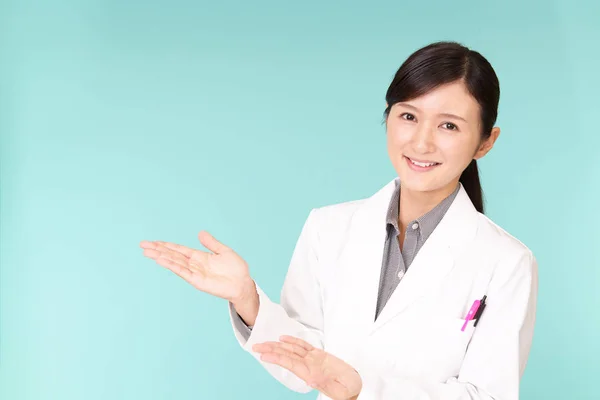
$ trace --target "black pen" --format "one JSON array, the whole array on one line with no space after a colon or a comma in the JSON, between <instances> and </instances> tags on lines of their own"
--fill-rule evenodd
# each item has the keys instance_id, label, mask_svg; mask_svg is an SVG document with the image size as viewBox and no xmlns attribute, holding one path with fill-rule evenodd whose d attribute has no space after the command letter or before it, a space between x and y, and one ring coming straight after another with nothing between
<instances>
[{"instance_id":1,"label":"black pen","mask_svg":"<svg viewBox=\"0 0 600 400\"><path fill-rule=\"evenodd\" d=\"M475 321L474 325L472 326L476 327L480 317L486 305L485 300L486 302L487 295L484 295L481 301L480 300L480 305L474 317Z\"/></svg>"}]
</instances>

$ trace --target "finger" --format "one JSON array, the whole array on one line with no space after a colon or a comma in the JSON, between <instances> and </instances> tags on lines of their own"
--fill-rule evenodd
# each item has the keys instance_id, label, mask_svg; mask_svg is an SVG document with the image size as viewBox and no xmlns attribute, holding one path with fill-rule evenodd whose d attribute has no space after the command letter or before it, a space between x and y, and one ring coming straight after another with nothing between
<instances>
[{"instance_id":1,"label":"finger","mask_svg":"<svg viewBox=\"0 0 600 400\"><path fill-rule=\"evenodd\" d=\"M301 359L305 358L289 350L282 347L276 346L272 351L273 353L280 354L283 356L285 356L298 361L303 360Z\"/></svg>"},{"instance_id":2,"label":"finger","mask_svg":"<svg viewBox=\"0 0 600 400\"><path fill-rule=\"evenodd\" d=\"M277 353L265 353L260 356L262 361L273 364L278 365L290 371L305 381L308 377L308 368L303 365L301 361L285 355Z\"/></svg>"},{"instance_id":3,"label":"finger","mask_svg":"<svg viewBox=\"0 0 600 400\"><path fill-rule=\"evenodd\" d=\"M157 250L151 249L144 249L143 254L143 255L147 257L155 260L161 256L161 252Z\"/></svg>"},{"instance_id":4,"label":"finger","mask_svg":"<svg viewBox=\"0 0 600 400\"><path fill-rule=\"evenodd\" d=\"M161 245L173 251L175 251L188 258L192 257L193 254L195 250L191 248L171 242L157 241L157 245Z\"/></svg>"},{"instance_id":5,"label":"finger","mask_svg":"<svg viewBox=\"0 0 600 400\"><path fill-rule=\"evenodd\" d=\"M149 258L156 260L159 258L165 258L183 265L189 268L188 263L188 259L184 256L178 253L168 249L161 245L157 244L155 249L147 248L144 250L143 255Z\"/></svg>"},{"instance_id":6,"label":"finger","mask_svg":"<svg viewBox=\"0 0 600 400\"><path fill-rule=\"evenodd\" d=\"M144 249L155 249L156 247L156 242L144 240L140 242L140 247Z\"/></svg>"},{"instance_id":7,"label":"finger","mask_svg":"<svg viewBox=\"0 0 600 400\"><path fill-rule=\"evenodd\" d=\"M270 343L274 343L272 342L265 342L263 343L254 344L252 347L252 348L253 351L261 353L269 352L275 347Z\"/></svg>"},{"instance_id":8,"label":"finger","mask_svg":"<svg viewBox=\"0 0 600 400\"><path fill-rule=\"evenodd\" d=\"M265 362L278 365L291 371L292 371L293 367L293 363L291 358L285 356L277 353L271 352L261 354L260 359Z\"/></svg>"},{"instance_id":9,"label":"finger","mask_svg":"<svg viewBox=\"0 0 600 400\"><path fill-rule=\"evenodd\" d=\"M276 353L291 357L291 358L298 359L304 358L308 354L305 350L296 346L290 344L277 342L264 342L266 343L257 344L253 346L253 350L259 353Z\"/></svg>"},{"instance_id":10,"label":"finger","mask_svg":"<svg viewBox=\"0 0 600 400\"><path fill-rule=\"evenodd\" d=\"M149 254L155 256L168 258L174 260L176 260L180 262L187 263L188 258L180 253L169 249L161 244L156 244L153 249L144 249L144 254Z\"/></svg>"},{"instance_id":11,"label":"finger","mask_svg":"<svg viewBox=\"0 0 600 400\"><path fill-rule=\"evenodd\" d=\"M198 236L199 240L200 240L201 244L209 250L217 254L220 254L230 249L216 239L209 233L205 231L201 231Z\"/></svg>"},{"instance_id":12,"label":"finger","mask_svg":"<svg viewBox=\"0 0 600 400\"><path fill-rule=\"evenodd\" d=\"M169 242L157 242L157 248L165 248L172 252L177 254L180 256L185 258L186 262L190 264L190 266L199 270L203 270L204 267L208 261L209 253L199 250L193 249L177 244Z\"/></svg>"},{"instance_id":13,"label":"finger","mask_svg":"<svg viewBox=\"0 0 600 400\"><path fill-rule=\"evenodd\" d=\"M280 344L280 342L271 341L260 343L259 343L252 346L253 351L260 352L260 353L273 352L276 347Z\"/></svg>"},{"instance_id":14,"label":"finger","mask_svg":"<svg viewBox=\"0 0 600 400\"><path fill-rule=\"evenodd\" d=\"M273 342L266 342L262 343L256 344L251 348L258 353L273 352L277 349L282 349L289 353L289 355L292 355L303 358L309 355L307 351L301 347L294 344L289 343Z\"/></svg>"},{"instance_id":15,"label":"finger","mask_svg":"<svg viewBox=\"0 0 600 400\"><path fill-rule=\"evenodd\" d=\"M189 258L177 251L169 249L169 248L161 244L157 244L156 250L161 252L163 257L171 259L174 261L177 261L181 263L186 264L189 262Z\"/></svg>"},{"instance_id":16,"label":"finger","mask_svg":"<svg viewBox=\"0 0 600 400\"><path fill-rule=\"evenodd\" d=\"M286 335L282 335L280 338L281 342L293 344L302 348L307 351L310 351L314 349L314 346L313 346L309 343L299 338L291 336Z\"/></svg>"},{"instance_id":17,"label":"finger","mask_svg":"<svg viewBox=\"0 0 600 400\"><path fill-rule=\"evenodd\" d=\"M172 254L180 256L180 257L189 258L187 254L192 254L194 250L180 245L168 242L160 241L143 241L140 243L140 247L146 250L155 250L160 252Z\"/></svg>"},{"instance_id":18,"label":"finger","mask_svg":"<svg viewBox=\"0 0 600 400\"><path fill-rule=\"evenodd\" d=\"M183 265L173 261L165 258L159 257L156 261L158 264L170 270L179 276L187 281L191 281L193 277L192 271Z\"/></svg>"},{"instance_id":19,"label":"finger","mask_svg":"<svg viewBox=\"0 0 600 400\"><path fill-rule=\"evenodd\" d=\"M289 351L302 357L305 357L308 353L308 351L304 348L303 347L293 343L279 342L278 341L277 346Z\"/></svg>"},{"instance_id":20,"label":"finger","mask_svg":"<svg viewBox=\"0 0 600 400\"><path fill-rule=\"evenodd\" d=\"M181 267L186 269L191 270L191 269L187 264L186 262L182 262L178 260L169 258L170 257L165 257L162 253L161 256L157 257L156 262L159 263L159 262L164 264L168 262L172 264L173 265L177 265Z\"/></svg>"}]
</instances>

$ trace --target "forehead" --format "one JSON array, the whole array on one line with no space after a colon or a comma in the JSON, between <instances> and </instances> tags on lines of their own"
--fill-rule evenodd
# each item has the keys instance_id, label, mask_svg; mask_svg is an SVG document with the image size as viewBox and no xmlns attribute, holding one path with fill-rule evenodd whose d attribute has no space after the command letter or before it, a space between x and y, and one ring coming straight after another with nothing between
<instances>
[{"instance_id":1,"label":"forehead","mask_svg":"<svg viewBox=\"0 0 600 400\"><path fill-rule=\"evenodd\" d=\"M402 102L418 108L421 112L434 114L445 113L455 114L469 120L476 120L479 112L479 106L477 102L471 95L462 80L441 86L417 98Z\"/></svg>"}]
</instances>

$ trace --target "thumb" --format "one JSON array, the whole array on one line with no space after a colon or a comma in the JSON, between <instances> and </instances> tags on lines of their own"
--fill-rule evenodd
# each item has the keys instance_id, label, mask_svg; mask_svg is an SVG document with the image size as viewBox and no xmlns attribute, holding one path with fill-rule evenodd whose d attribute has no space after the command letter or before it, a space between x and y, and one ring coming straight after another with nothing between
<instances>
[{"instance_id":1,"label":"thumb","mask_svg":"<svg viewBox=\"0 0 600 400\"><path fill-rule=\"evenodd\" d=\"M201 231L198 235L199 240L203 246L214 253L219 254L225 251L229 250L229 248L220 242L216 239L209 233L205 231Z\"/></svg>"}]
</instances>

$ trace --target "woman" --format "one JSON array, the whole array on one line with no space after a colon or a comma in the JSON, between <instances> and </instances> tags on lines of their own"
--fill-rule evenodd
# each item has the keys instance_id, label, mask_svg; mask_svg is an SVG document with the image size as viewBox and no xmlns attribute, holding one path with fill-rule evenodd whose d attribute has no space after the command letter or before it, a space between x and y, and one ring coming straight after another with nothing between
<instances>
[{"instance_id":1,"label":"woman","mask_svg":"<svg viewBox=\"0 0 600 400\"><path fill-rule=\"evenodd\" d=\"M453 42L437 42L415 52L399 68L386 94L385 115L388 153L398 177L369 198L312 209L300 234L282 290L280 304L273 303L250 276L248 266L239 255L204 231L198 237L209 253L166 242L142 242L144 254L174 272L200 290L228 300L236 339L278 380L294 391L307 392L316 387L320 399L455 399L506 400L519 398L519 386L532 342L537 296L537 262L529 249L485 216L476 160L489 153L501 131L495 125L499 96L499 83L492 66L478 53Z\"/></svg>"}]
</instances>

